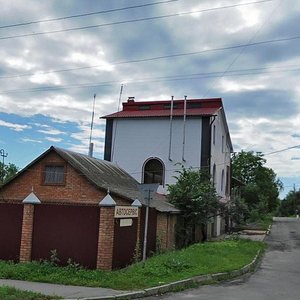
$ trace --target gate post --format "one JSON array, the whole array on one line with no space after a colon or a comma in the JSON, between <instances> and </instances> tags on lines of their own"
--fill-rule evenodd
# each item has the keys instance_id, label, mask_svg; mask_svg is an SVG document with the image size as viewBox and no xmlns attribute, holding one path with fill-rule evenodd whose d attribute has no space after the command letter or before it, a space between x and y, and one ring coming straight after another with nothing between
<instances>
[{"instance_id":1,"label":"gate post","mask_svg":"<svg viewBox=\"0 0 300 300\"><path fill-rule=\"evenodd\" d=\"M23 214L22 233L21 237L20 256L20 262L27 262L31 261L32 240L33 227L34 211L34 205L32 204L25 204L24 207Z\"/></svg>"},{"instance_id":2,"label":"gate post","mask_svg":"<svg viewBox=\"0 0 300 300\"><path fill-rule=\"evenodd\" d=\"M114 208L116 205L116 203L110 195L108 190L108 193L99 204L100 208L99 232L98 237L97 263L97 269L108 270L112 270L113 263L114 231Z\"/></svg>"},{"instance_id":3,"label":"gate post","mask_svg":"<svg viewBox=\"0 0 300 300\"><path fill-rule=\"evenodd\" d=\"M24 206L23 213L22 232L21 236L20 257L20 262L27 262L31 261L32 241L33 230L34 214L34 205L36 204L40 204L41 202L33 192L31 192L23 201Z\"/></svg>"}]
</instances>

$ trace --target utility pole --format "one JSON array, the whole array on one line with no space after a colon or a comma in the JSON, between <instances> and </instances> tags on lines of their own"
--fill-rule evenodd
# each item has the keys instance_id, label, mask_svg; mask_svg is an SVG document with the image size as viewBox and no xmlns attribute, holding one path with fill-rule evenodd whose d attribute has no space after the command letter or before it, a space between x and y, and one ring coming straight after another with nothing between
<instances>
[{"instance_id":1,"label":"utility pole","mask_svg":"<svg viewBox=\"0 0 300 300\"><path fill-rule=\"evenodd\" d=\"M144 201L142 202L146 203L145 219L144 236L143 247L142 260L144 266L147 254L147 244L148 230L149 216L150 202L153 198L153 197L156 192L159 185L158 183L153 183L155 184L140 184L138 187L142 197Z\"/></svg>"},{"instance_id":2,"label":"utility pole","mask_svg":"<svg viewBox=\"0 0 300 300\"><path fill-rule=\"evenodd\" d=\"M6 151L3 149L1 149L0 152L0 156L2 156L2 169L0 174L1 176L1 185L5 184L4 183L4 175L5 177L4 170L4 160L8 155L9 154L4 152Z\"/></svg>"}]
</instances>

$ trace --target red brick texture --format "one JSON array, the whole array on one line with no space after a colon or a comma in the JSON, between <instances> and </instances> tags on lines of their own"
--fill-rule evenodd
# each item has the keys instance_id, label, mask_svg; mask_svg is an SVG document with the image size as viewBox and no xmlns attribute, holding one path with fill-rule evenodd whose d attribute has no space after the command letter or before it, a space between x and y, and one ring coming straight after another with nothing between
<instances>
[{"instance_id":1,"label":"red brick texture","mask_svg":"<svg viewBox=\"0 0 300 300\"><path fill-rule=\"evenodd\" d=\"M5 202L22 204L22 201L29 195L32 189L41 202L40 205L51 204L78 205L98 206L99 202L106 196L107 191L99 188L85 178L85 176L76 170L69 164L64 161L55 151L49 153L33 164L9 183L2 188L2 196ZM108 270L112 268L113 264L114 230L114 207L101 207L98 232L97 261L97 268ZM31 261L31 256L33 237L34 209L34 205L30 204L24 204L21 244L20 249L20 262ZM174 232L175 220L173 216L165 214L158 213L158 219L157 226L153 223L155 231L161 236L163 243L163 247L166 249L172 248L174 244ZM65 181L63 185L44 185L44 168L48 164L60 164L65 166ZM111 194L117 205L130 205L131 201ZM143 221L139 216L137 227L137 240L140 236L139 232L143 230Z\"/></svg>"},{"instance_id":2,"label":"red brick texture","mask_svg":"<svg viewBox=\"0 0 300 300\"><path fill-rule=\"evenodd\" d=\"M106 195L106 191L101 190L88 181L85 177L74 169L71 165L67 164L65 169L66 171L65 185L43 185L43 179L44 169L46 164L65 164L65 161L55 153L50 152L50 153L31 167L5 187L3 191L4 198L14 202L21 202L33 189L35 193L43 203L57 202L66 204L70 203L87 204L98 204L101 199Z\"/></svg>"},{"instance_id":3,"label":"red brick texture","mask_svg":"<svg viewBox=\"0 0 300 300\"><path fill-rule=\"evenodd\" d=\"M24 204L23 216L22 231L21 239L20 254L20 262L26 262L31 261L32 240L33 227L34 213L34 205L32 204Z\"/></svg>"},{"instance_id":4,"label":"red brick texture","mask_svg":"<svg viewBox=\"0 0 300 300\"><path fill-rule=\"evenodd\" d=\"M99 234L98 242L97 263L97 269L110 270L112 269L113 261L113 257L114 225L114 207L101 207L100 210Z\"/></svg>"}]
</instances>

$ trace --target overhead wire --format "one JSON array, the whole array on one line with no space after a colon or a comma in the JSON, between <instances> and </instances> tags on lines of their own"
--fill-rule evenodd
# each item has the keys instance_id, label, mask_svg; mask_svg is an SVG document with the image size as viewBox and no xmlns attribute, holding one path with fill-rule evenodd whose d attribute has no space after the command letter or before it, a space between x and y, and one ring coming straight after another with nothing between
<instances>
[{"instance_id":1,"label":"overhead wire","mask_svg":"<svg viewBox=\"0 0 300 300\"><path fill-rule=\"evenodd\" d=\"M196 73L165 76L143 78L130 80L124 79L94 83L75 84L60 86L46 86L35 88L18 89L4 90L0 91L0 94L20 93L35 92L43 92L55 90L73 89L80 88L89 88L94 87L118 85L126 82L126 84L136 84L148 82L153 82L151 83L159 82L191 80L202 78L212 78L223 77L246 76L264 74L280 73L289 72L296 72L300 71L300 68L289 69L283 70L267 70L275 67L264 68L243 69L237 70L233 70L224 75L222 72Z\"/></svg>"},{"instance_id":2,"label":"overhead wire","mask_svg":"<svg viewBox=\"0 0 300 300\"><path fill-rule=\"evenodd\" d=\"M260 31L264 28L267 22L269 22L270 17L273 16L275 11L278 10L279 6L282 4L282 0L280 0L278 5L268 14L266 19L265 20L261 25L254 33L250 38L245 46L241 48L240 52L239 52L229 64L223 72L223 75L225 75L231 68L236 62L244 53L244 52L247 48L247 44L251 44ZM203 97L206 97L210 89L210 87L214 85L214 83L212 83L206 90Z\"/></svg>"},{"instance_id":3,"label":"overhead wire","mask_svg":"<svg viewBox=\"0 0 300 300\"><path fill-rule=\"evenodd\" d=\"M103 14L128 10L139 8L142 8L152 6L174 2L181 1L179 0L168 0L164 1L161 1L143 4L118 8L92 12L80 14L66 16L55 18L51 18L39 20L31 21L24 22L6 25L0 25L0 29L5 29L15 27L26 26L36 24L51 22L65 20L75 18L90 16L95 15Z\"/></svg>"},{"instance_id":4,"label":"overhead wire","mask_svg":"<svg viewBox=\"0 0 300 300\"><path fill-rule=\"evenodd\" d=\"M231 50L240 48L257 46L267 44L273 43L277 43L289 41L296 40L300 39L300 36L293 36L295 37L290 37L274 39L255 42L251 43L234 45L208 49L190 52L170 54L170 55L159 56L146 58L115 62L109 63L111 66L117 65L146 62L159 60L164 59L180 57L203 54L207 53L220 51ZM38 72L40 71L35 72L19 74L10 75L6 76L0 76L0 79L8 79L12 78L30 76L38 74L46 74L66 72L81 70L87 69L98 68L105 65L98 65L79 67L73 68L59 69L50 71Z\"/></svg>"},{"instance_id":5,"label":"overhead wire","mask_svg":"<svg viewBox=\"0 0 300 300\"><path fill-rule=\"evenodd\" d=\"M262 0L258 1L225 6L199 10L197 10L186 12L175 13L167 15L156 16L140 18L128 20L99 24L83 26L49 31L31 33L15 35L0 37L0 40L7 40L17 38L21 38L33 36L37 36L51 34L55 34L65 32L69 32L73 31L91 29L104 27L108 26L119 25L138 22L156 20L175 17L194 14L218 10L222 9L226 9L235 7L261 3L275 1L273 0Z\"/></svg>"}]
</instances>

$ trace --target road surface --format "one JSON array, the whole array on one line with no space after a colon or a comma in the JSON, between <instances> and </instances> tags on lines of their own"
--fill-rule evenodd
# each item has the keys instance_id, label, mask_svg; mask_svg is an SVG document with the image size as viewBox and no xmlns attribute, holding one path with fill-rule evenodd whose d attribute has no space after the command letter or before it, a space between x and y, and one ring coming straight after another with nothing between
<instances>
[{"instance_id":1,"label":"road surface","mask_svg":"<svg viewBox=\"0 0 300 300\"><path fill-rule=\"evenodd\" d=\"M181 299L190 300L260 300L275 300L279 299L288 300L300 300L300 219L288 218L275 218L271 231L271 234L267 237L268 249L265 254L262 263L256 272L251 275L247 275L242 278L221 284L209 286L203 286L199 288L187 290L183 292L168 294L160 296L146 298L149 300L155 300L159 299L170 300L177 300Z\"/></svg>"}]
</instances>

